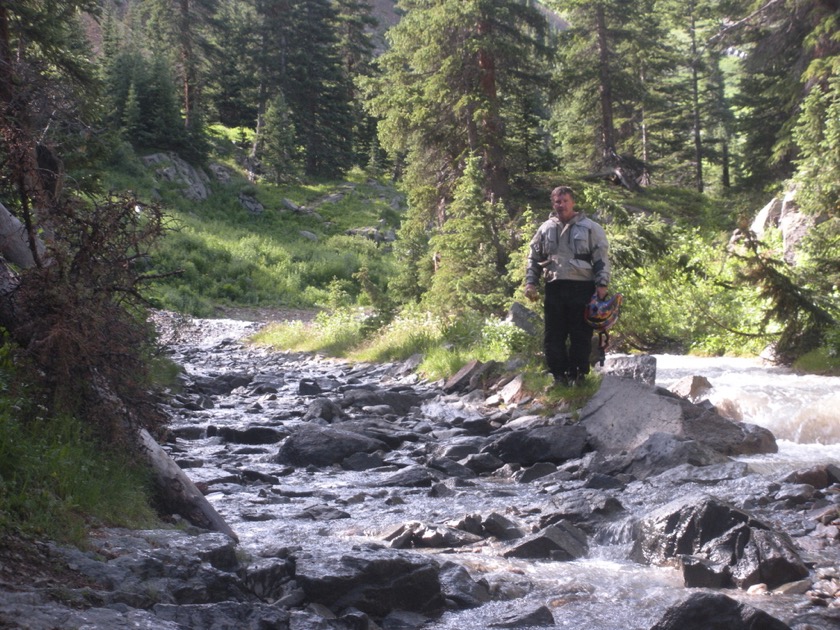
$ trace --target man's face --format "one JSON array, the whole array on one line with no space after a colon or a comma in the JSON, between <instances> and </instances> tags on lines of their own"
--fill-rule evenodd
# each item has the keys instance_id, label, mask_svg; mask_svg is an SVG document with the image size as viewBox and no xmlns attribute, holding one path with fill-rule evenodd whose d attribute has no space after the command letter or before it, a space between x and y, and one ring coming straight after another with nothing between
<instances>
[{"instance_id":1,"label":"man's face","mask_svg":"<svg viewBox=\"0 0 840 630\"><path fill-rule=\"evenodd\" d=\"M575 207L575 202L571 195L567 194L560 194L551 196L553 210L557 213L561 221L565 222L571 219L575 214L574 205Z\"/></svg>"}]
</instances>

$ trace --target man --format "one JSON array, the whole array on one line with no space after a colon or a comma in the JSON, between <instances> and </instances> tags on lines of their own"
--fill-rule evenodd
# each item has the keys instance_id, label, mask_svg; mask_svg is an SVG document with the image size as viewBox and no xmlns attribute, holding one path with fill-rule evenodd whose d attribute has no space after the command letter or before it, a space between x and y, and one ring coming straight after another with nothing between
<instances>
[{"instance_id":1,"label":"man","mask_svg":"<svg viewBox=\"0 0 840 630\"><path fill-rule=\"evenodd\" d=\"M531 241L527 264L525 296L533 302L538 298L538 286L541 275L545 280L544 319L545 326L544 353L547 366L557 383L576 384L588 374L593 329L584 321L584 309L596 291L601 300L607 295L610 276L607 239L602 227L575 209L575 193L569 186L559 186L551 192L552 212L548 220L540 226Z\"/></svg>"}]
</instances>

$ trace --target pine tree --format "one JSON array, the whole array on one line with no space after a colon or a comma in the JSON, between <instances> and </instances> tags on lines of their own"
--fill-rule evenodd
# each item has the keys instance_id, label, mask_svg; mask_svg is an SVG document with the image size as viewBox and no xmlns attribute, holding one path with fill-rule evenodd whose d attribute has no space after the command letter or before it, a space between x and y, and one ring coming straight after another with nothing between
<instances>
[{"instance_id":1,"label":"pine tree","mask_svg":"<svg viewBox=\"0 0 840 630\"><path fill-rule=\"evenodd\" d=\"M425 2L409 0L400 5L406 13L398 25L389 31L390 49L379 58L380 76L365 82L369 110L380 119L379 136L382 145L392 158L406 157L406 181L410 187L434 186L436 193L425 211L439 223L446 219L440 211L450 196L454 183L463 171L465 156L473 151L482 157L486 195L506 199L509 191L509 154L512 150L506 129L520 121L529 108L521 105L533 96L533 89L546 79L536 58L549 52L544 45L545 19L531 4L509 0L440 0Z\"/></svg>"},{"instance_id":2,"label":"pine tree","mask_svg":"<svg viewBox=\"0 0 840 630\"><path fill-rule=\"evenodd\" d=\"M217 28L213 31L211 52L209 58L213 70L208 77L207 99L216 120L229 127L254 126L257 115L257 102L259 78L255 61L259 31L257 14L253 6L240 0L222 3L216 17Z\"/></svg>"},{"instance_id":3,"label":"pine tree","mask_svg":"<svg viewBox=\"0 0 840 630\"><path fill-rule=\"evenodd\" d=\"M431 308L449 315L471 311L487 314L498 314L503 311L509 290L503 281L508 261L508 243L503 242L504 227L509 220L504 206L498 202L485 200L484 175L480 158L471 155L466 161L465 171L455 186L453 200L449 208L449 220L431 239L431 248L435 253L437 267L431 281L431 286L424 299Z\"/></svg>"},{"instance_id":4,"label":"pine tree","mask_svg":"<svg viewBox=\"0 0 840 630\"><path fill-rule=\"evenodd\" d=\"M337 14L328 0L308 0L295 2L291 15L292 35L288 51L288 62L281 86L290 108L298 142L303 148L303 171L310 176L336 175L345 172L352 164L352 132L353 124L350 103L351 90L348 78L344 72L339 54L337 33Z\"/></svg>"},{"instance_id":5,"label":"pine tree","mask_svg":"<svg viewBox=\"0 0 840 630\"><path fill-rule=\"evenodd\" d=\"M570 24L570 28L562 32L559 39L559 53L561 58L560 81L569 88L555 106L557 111L557 141L562 150L579 165L615 174L627 188L638 188L637 180L646 177L646 169L635 160L630 160L627 150L633 146L632 137L638 130L631 124L624 124L635 117L638 103L645 102L646 88L642 80L645 75L634 62L640 60L639 47L648 48L648 58L655 59L658 54L654 47L655 40L648 39L642 46L641 34L645 32L645 22L654 19L651 3L626 0L557 0L552 3Z\"/></svg>"},{"instance_id":6,"label":"pine tree","mask_svg":"<svg viewBox=\"0 0 840 630\"><path fill-rule=\"evenodd\" d=\"M270 103L266 111L264 129L262 136L263 146L259 152L271 180L275 182L289 181L295 177L295 167L293 159L295 147L295 131L292 123L289 109L283 96L279 94Z\"/></svg>"},{"instance_id":7,"label":"pine tree","mask_svg":"<svg viewBox=\"0 0 840 630\"><path fill-rule=\"evenodd\" d=\"M378 21L371 15L371 6L369 0L334 0L337 14L336 31L338 39L338 50L349 91L347 97L351 109L352 123L352 159L354 163L361 164L368 158L375 143L374 139L376 131L375 120L365 111L356 85L359 78L372 76L374 72L373 62L374 52L373 33Z\"/></svg>"}]
</instances>

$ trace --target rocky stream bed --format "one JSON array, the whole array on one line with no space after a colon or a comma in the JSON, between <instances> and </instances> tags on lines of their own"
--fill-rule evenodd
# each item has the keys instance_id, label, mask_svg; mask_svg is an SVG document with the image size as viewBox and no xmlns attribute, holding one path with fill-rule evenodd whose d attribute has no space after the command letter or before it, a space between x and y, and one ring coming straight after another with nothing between
<instances>
[{"instance_id":1,"label":"rocky stream bed","mask_svg":"<svg viewBox=\"0 0 840 630\"><path fill-rule=\"evenodd\" d=\"M608 360L600 391L579 413L544 408L521 394L514 374L499 380L482 378L482 365L446 383L423 383L412 370L415 363L361 365L250 346L243 340L261 324L236 320L185 320L161 314L159 320L167 348L184 369L181 388L169 399L170 438L161 445L194 482L237 537L202 529L175 514L176 528L147 531L96 529L86 550L39 544L38 561L51 566L50 576L21 583L2 567L12 562L12 554L0 554L0 627L30 629L193 629L362 630L522 628L555 627L595 630L840 629L840 467L831 462L774 475L758 474L738 456L775 450L775 439L766 429L727 421L706 404L689 402L691 385L681 396L653 386L649 357L619 357Z\"/></svg>"}]
</instances>

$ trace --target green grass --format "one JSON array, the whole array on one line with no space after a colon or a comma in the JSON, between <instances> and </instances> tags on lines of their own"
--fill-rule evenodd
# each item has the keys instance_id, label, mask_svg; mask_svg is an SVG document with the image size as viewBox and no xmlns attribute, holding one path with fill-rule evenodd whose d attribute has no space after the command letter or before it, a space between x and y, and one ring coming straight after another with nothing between
<instances>
[{"instance_id":1,"label":"green grass","mask_svg":"<svg viewBox=\"0 0 840 630\"><path fill-rule=\"evenodd\" d=\"M161 526L149 502L151 480L147 469L117 451L105 447L92 435L87 426L75 418L63 417L48 420L38 417L28 398L12 393L16 376L4 349L0 377L3 390L0 394L0 530L10 530L33 536L43 536L63 542L82 544L90 524L132 527Z\"/></svg>"},{"instance_id":2,"label":"green grass","mask_svg":"<svg viewBox=\"0 0 840 630\"><path fill-rule=\"evenodd\" d=\"M152 284L148 295L155 306L207 317L217 305L308 307L323 305L328 298L327 285L337 279L350 283L349 295L354 301L365 300L352 275L366 267L373 282L382 288L394 271L390 248L361 236L346 234L349 229L361 227L397 228L401 214L394 208L400 198L392 186L369 180L361 171L353 171L344 181L301 183L279 186L264 183L253 185L237 172L229 183L212 182L210 198L200 203L184 199L178 184L164 183L157 188L169 220L169 231L159 244L148 273L163 276ZM137 191L150 202L153 195L148 175L121 163L121 169L108 174L108 185ZM239 202L242 194L259 200L265 211L252 214ZM289 202L304 210L295 212ZM309 239L305 233L314 234L316 240Z\"/></svg>"}]
</instances>

